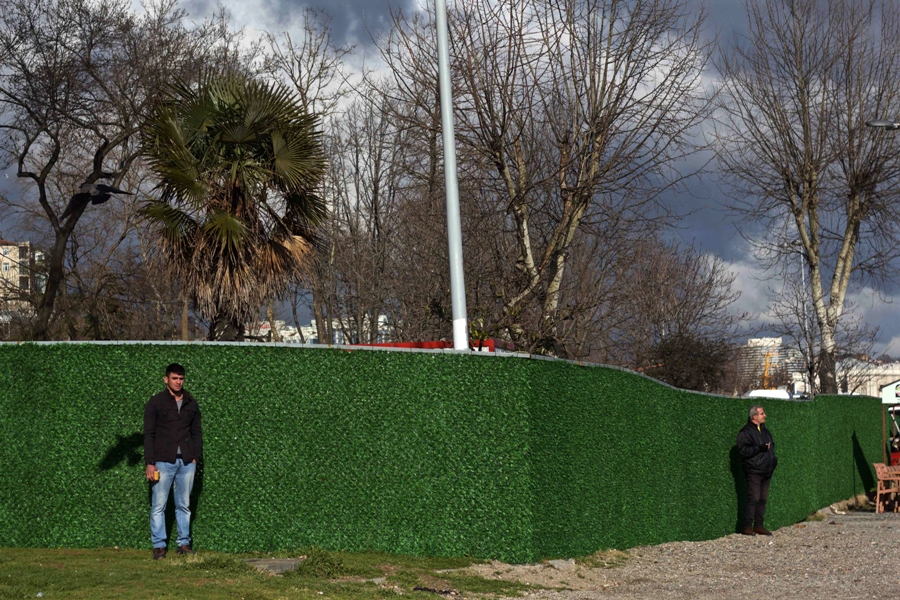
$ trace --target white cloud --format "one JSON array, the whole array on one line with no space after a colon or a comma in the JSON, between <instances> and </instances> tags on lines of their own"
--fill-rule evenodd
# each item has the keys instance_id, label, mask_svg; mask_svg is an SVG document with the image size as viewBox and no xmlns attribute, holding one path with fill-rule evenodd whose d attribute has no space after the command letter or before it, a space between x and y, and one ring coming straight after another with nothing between
<instances>
[{"instance_id":1,"label":"white cloud","mask_svg":"<svg viewBox=\"0 0 900 600\"><path fill-rule=\"evenodd\" d=\"M870 287L866 287L858 291L847 293L847 302L854 305L854 313L860 315L869 326L879 328L879 335L873 350L874 355L886 353L892 356L900 356L900 321L897 317L900 306L900 293L883 294Z\"/></svg>"},{"instance_id":2,"label":"white cloud","mask_svg":"<svg viewBox=\"0 0 900 600\"><path fill-rule=\"evenodd\" d=\"M765 323L775 322L773 318L768 315L770 300L769 295L772 282L766 279L755 260L750 259L746 260L733 262L728 269L735 277L732 289L741 293L740 297L734 305L735 311L747 312L757 316L757 321Z\"/></svg>"}]
</instances>

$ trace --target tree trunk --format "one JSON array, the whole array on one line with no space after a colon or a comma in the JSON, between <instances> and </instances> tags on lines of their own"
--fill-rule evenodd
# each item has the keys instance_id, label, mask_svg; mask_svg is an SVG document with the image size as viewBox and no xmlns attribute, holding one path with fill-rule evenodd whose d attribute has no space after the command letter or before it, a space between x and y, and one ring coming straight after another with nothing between
<instances>
[{"instance_id":1,"label":"tree trunk","mask_svg":"<svg viewBox=\"0 0 900 600\"><path fill-rule=\"evenodd\" d=\"M188 314L188 300L184 299L182 308L181 323L181 337L182 341L189 341L189 333L188 329L189 325Z\"/></svg>"},{"instance_id":2,"label":"tree trunk","mask_svg":"<svg viewBox=\"0 0 900 600\"><path fill-rule=\"evenodd\" d=\"M244 328L242 324L232 317L222 315L218 315L211 321L208 338L209 341L244 341Z\"/></svg>"},{"instance_id":3,"label":"tree trunk","mask_svg":"<svg viewBox=\"0 0 900 600\"><path fill-rule=\"evenodd\" d=\"M49 339L49 324L52 316L56 298L64 279L64 265L66 248L71 232L69 227L65 226L57 230L54 244L48 262L48 274L46 286L41 298L33 328L34 341L45 341Z\"/></svg>"},{"instance_id":4,"label":"tree trunk","mask_svg":"<svg viewBox=\"0 0 900 600\"><path fill-rule=\"evenodd\" d=\"M270 304L266 304L266 310L267 318L270 326L270 330L273 342L283 342L283 339L277 330L275 316L274 312Z\"/></svg>"},{"instance_id":5,"label":"tree trunk","mask_svg":"<svg viewBox=\"0 0 900 600\"><path fill-rule=\"evenodd\" d=\"M320 292L313 288L313 309L316 325L316 329L318 341L319 344L330 344L332 340L328 339L326 322L325 321Z\"/></svg>"},{"instance_id":6,"label":"tree trunk","mask_svg":"<svg viewBox=\"0 0 900 600\"><path fill-rule=\"evenodd\" d=\"M818 364L819 391L823 394L838 394L838 385L836 375L836 345L834 328L831 328L823 324L821 337L822 341Z\"/></svg>"},{"instance_id":7,"label":"tree trunk","mask_svg":"<svg viewBox=\"0 0 900 600\"><path fill-rule=\"evenodd\" d=\"M297 330L301 343L305 345L306 340L299 322L297 311L297 306L296 295L292 296L291 303L292 315L293 321Z\"/></svg>"}]
</instances>

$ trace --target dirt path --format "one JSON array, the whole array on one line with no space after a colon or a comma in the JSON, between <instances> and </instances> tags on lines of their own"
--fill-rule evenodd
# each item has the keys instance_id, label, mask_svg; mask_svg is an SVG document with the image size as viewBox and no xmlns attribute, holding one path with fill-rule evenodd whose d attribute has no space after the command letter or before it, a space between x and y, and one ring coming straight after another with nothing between
<instances>
[{"instance_id":1,"label":"dirt path","mask_svg":"<svg viewBox=\"0 0 900 600\"><path fill-rule=\"evenodd\" d=\"M824 520L801 523L775 531L773 537L730 535L719 539L700 542L675 542L657 546L633 548L626 553L595 554L594 564L608 563L608 567L591 567L571 561L555 561L534 565L509 565L496 562L469 568L482 576L516 580L534 585L564 589L537 589L526 594L530 600L637 599L663 598L772 600L800 598L804 600L900 599L900 514L877 515L869 511L827 515Z\"/></svg>"}]
</instances>

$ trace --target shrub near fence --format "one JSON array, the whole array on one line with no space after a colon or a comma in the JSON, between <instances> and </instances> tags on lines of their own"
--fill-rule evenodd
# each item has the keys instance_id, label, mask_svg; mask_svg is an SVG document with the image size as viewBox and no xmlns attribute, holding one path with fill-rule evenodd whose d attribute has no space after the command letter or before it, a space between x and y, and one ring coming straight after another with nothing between
<instances>
[{"instance_id":1,"label":"shrub near fence","mask_svg":"<svg viewBox=\"0 0 900 600\"><path fill-rule=\"evenodd\" d=\"M637 375L613 369L511 357L238 345L66 344L0 345L0 542L5 546L149 547L147 482L143 479L141 417L145 400L161 389L164 365L177 360L187 367L187 388L198 398L203 414L204 460L195 485L196 506L193 532L197 548L230 551L290 549L316 545L331 549L376 550L419 555L468 555L519 562L665 541L706 539L735 532L739 512L737 490L742 481L733 441L753 401L680 392ZM814 510L872 487L871 462L881 457L881 406L875 398L821 397L814 402L765 401L780 460L772 488L766 525L773 529L802 519Z\"/></svg>"}]
</instances>

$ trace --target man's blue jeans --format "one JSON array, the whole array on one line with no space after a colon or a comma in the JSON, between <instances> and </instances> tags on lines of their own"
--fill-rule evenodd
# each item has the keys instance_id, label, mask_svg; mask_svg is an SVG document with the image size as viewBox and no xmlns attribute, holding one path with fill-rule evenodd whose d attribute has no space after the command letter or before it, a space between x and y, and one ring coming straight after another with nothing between
<instances>
[{"instance_id":1,"label":"man's blue jeans","mask_svg":"<svg viewBox=\"0 0 900 600\"><path fill-rule=\"evenodd\" d=\"M191 513L189 504L196 468L196 463L183 464L182 459L177 459L175 463L157 462L156 466L160 476L159 481L152 484L152 493L150 523L152 544L154 548L166 548L165 510L170 490L174 484L175 513L178 532L177 546L191 545L190 530L190 523Z\"/></svg>"}]
</instances>

